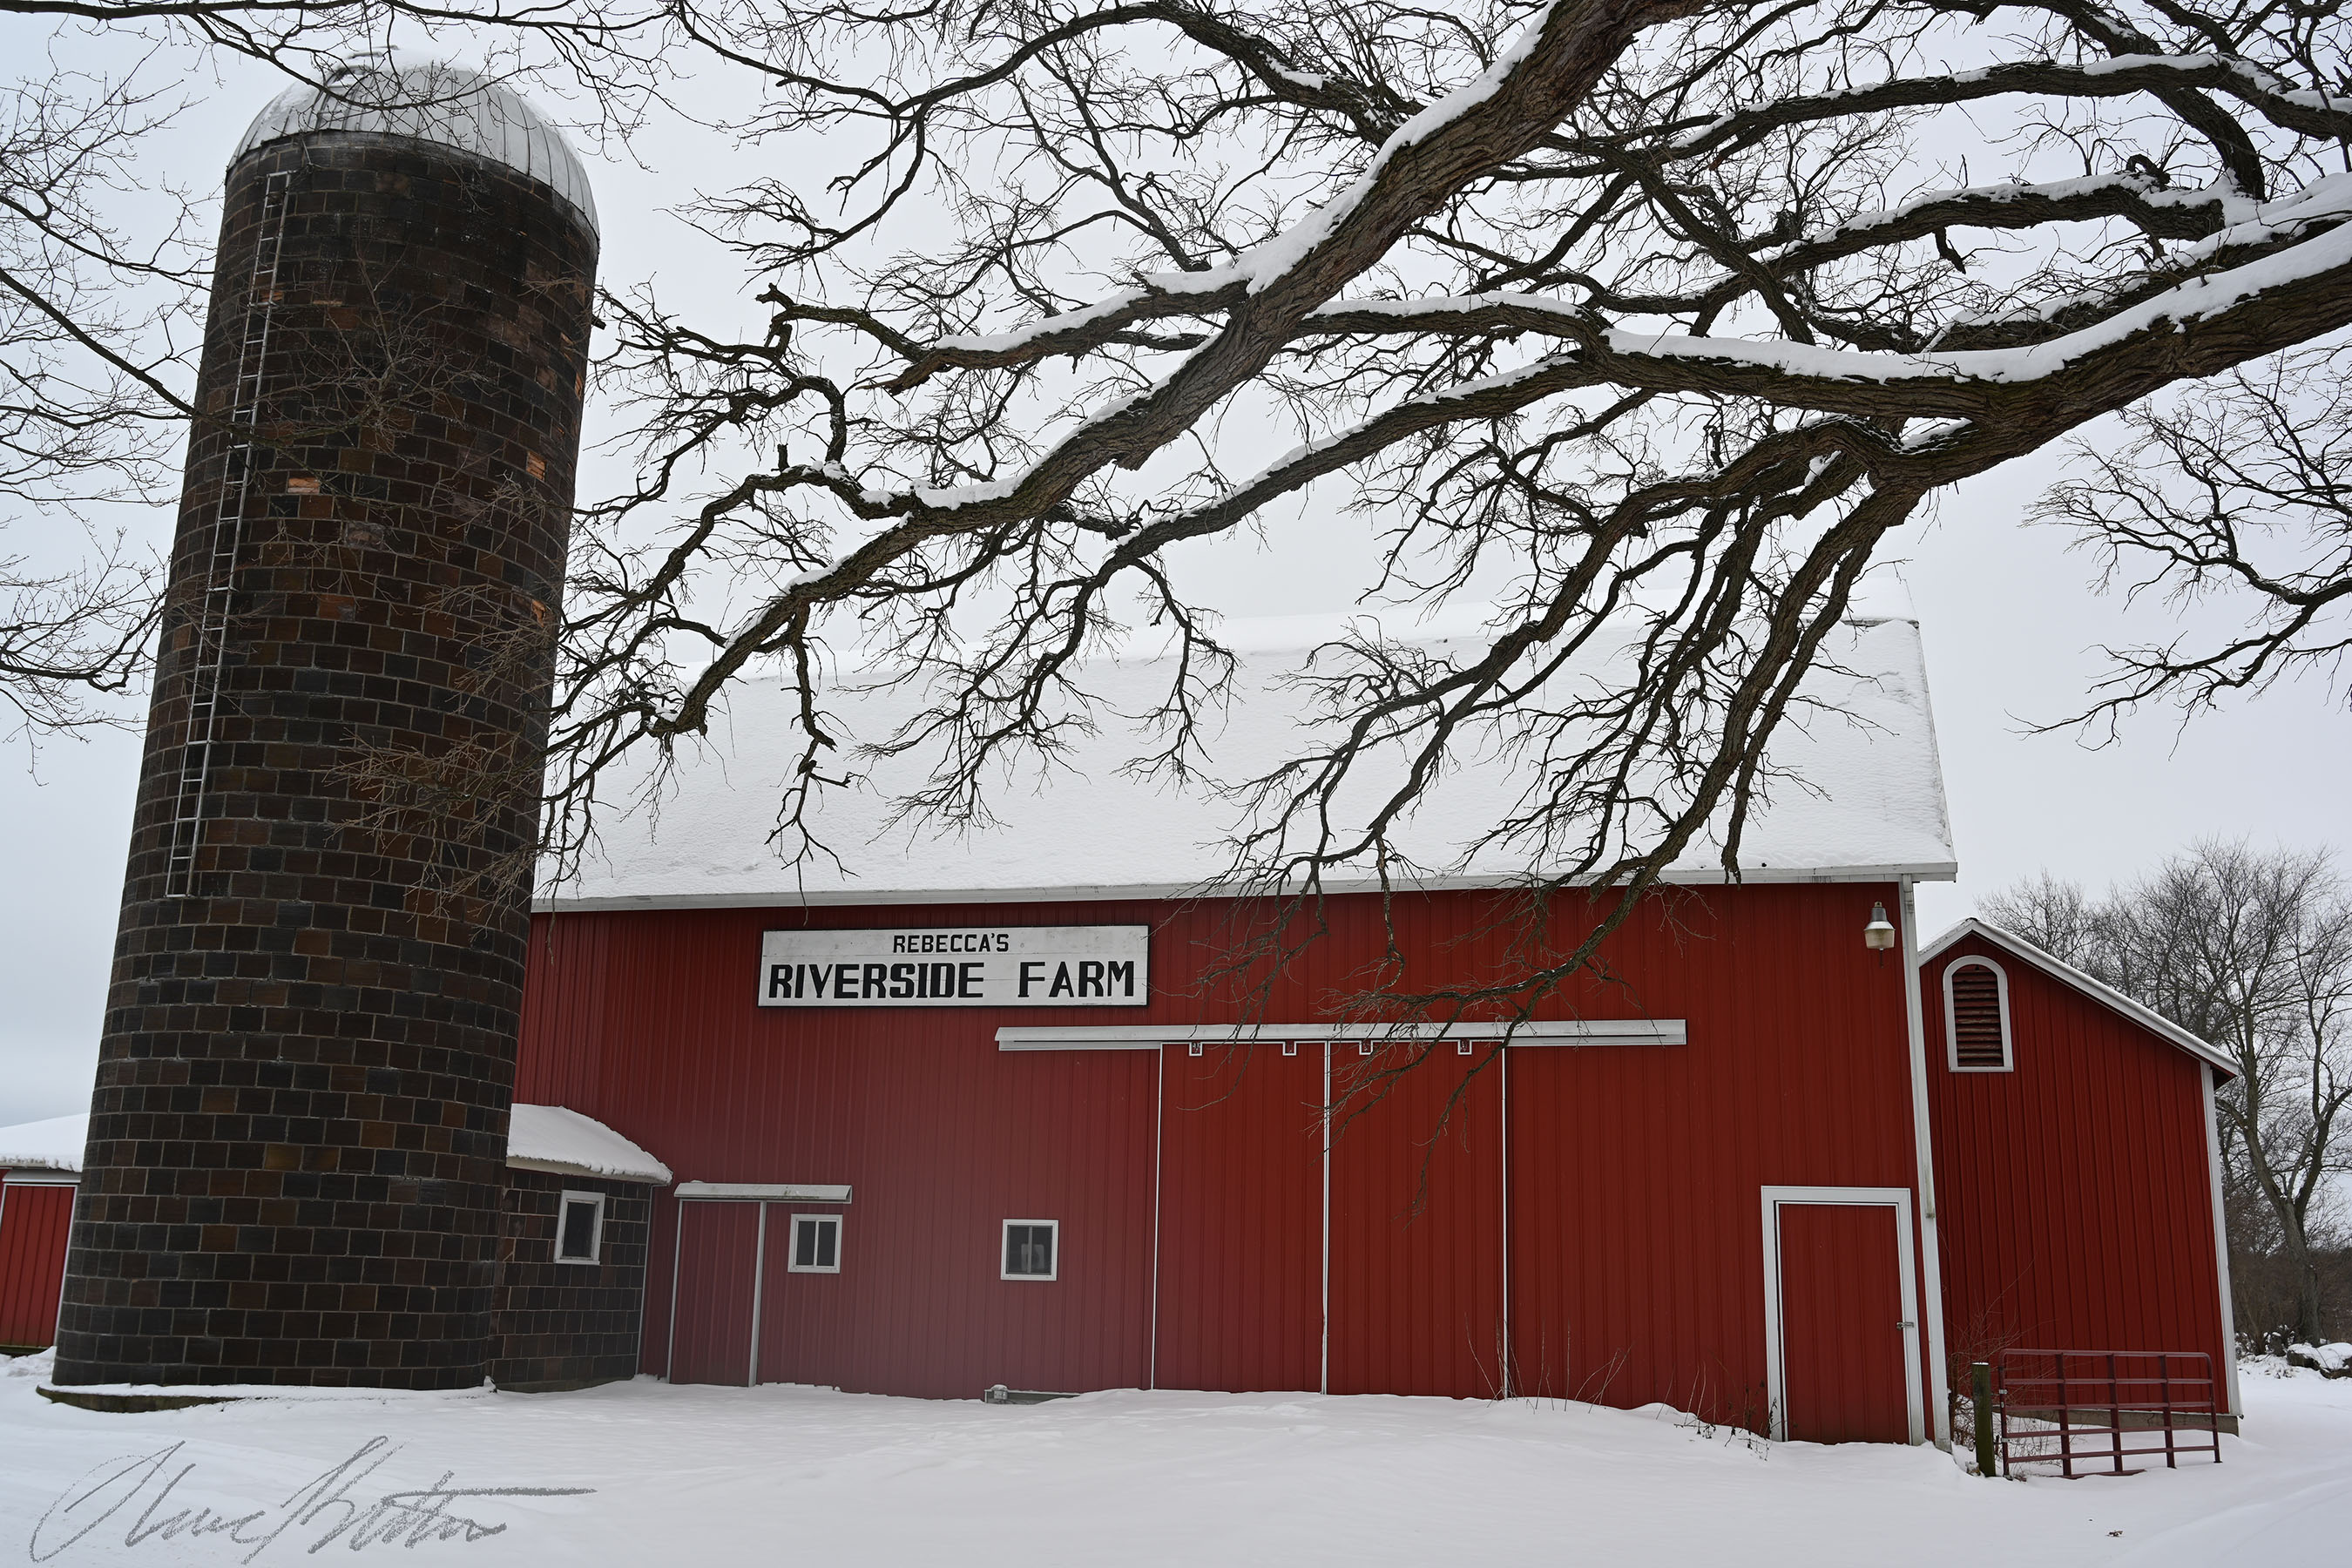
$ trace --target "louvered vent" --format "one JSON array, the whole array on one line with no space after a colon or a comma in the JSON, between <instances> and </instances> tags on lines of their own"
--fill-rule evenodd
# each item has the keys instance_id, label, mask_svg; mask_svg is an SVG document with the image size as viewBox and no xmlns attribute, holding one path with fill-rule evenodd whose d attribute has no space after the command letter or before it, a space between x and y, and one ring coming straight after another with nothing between
<instances>
[{"instance_id":1,"label":"louvered vent","mask_svg":"<svg viewBox=\"0 0 2352 1568\"><path fill-rule=\"evenodd\" d=\"M1950 977L1956 1061L1960 1068L2000 1068L2008 1065L2004 1045L1999 978L1990 967L1972 963L1957 967Z\"/></svg>"}]
</instances>

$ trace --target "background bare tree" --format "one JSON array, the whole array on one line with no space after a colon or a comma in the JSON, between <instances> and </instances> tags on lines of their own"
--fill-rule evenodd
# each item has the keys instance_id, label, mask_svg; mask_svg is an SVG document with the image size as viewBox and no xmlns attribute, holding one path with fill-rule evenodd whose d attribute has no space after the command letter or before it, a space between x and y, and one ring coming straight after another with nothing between
<instances>
[{"instance_id":1,"label":"background bare tree","mask_svg":"<svg viewBox=\"0 0 2352 1568\"><path fill-rule=\"evenodd\" d=\"M650 293L615 302L606 385L639 416L640 484L591 512L559 693L553 805L568 847L616 759L704 732L730 682L780 663L801 694L802 760L781 808L782 842L812 854L810 800L861 769L825 704L829 656L929 690L928 708L875 746L929 764L908 809L970 823L1006 766L1055 756L1101 713L1084 661L1137 632L1176 651L1135 765L1185 779L1214 773L1202 729L1234 666L1183 578L1189 549L1307 503L1361 518L1370 600L1425 610L1456 595L1496 606L1473 651L1438 656L1366 633L1323 648L1307 679L1326 721L1263 776L1219 779L1242 815L1227 888L1276 892L1303 913L1334 882L1380 885L1483 859L1532 867L1530 891L1607 886L1589 937L1471 992L1388 991L1403 1010L1526 1009L1571 973L1669 864L1706 853L1736 876L1745 820L1773 779L1768 754L1884 539L1941 490L2177 385L2294 351L2352 323L2347 25L2336 11L2065 0L2032 5L1484 0L1442 10L1384 3L950 4L894 13L826 0L780 0L734 20L780 74L747 144L851 148L852 168L822 195L784 169L699 209L751 267L771 320L742 337L677 314ZM1526 797L1445 864L1414 864L1396 833L1433 780L1496 752L1529 759Z\"/></svg>"},{"instance_id":2,"label":"background bare tree","mask_svg":"<svg viewBox=\"0 0 2352 1568\"><path fill-rule=\"evenodd\" d=\"M2079 448L2081 472L2053 489L2039 510L2043 519L2069 528L2099 562L2103 584L2184 604L2211 597L2231 606L2243 627L2210 647L2182 641L2109 651L2116 665L2086 718L2107 722L2149 700L2167 699L2190 709L2209 707L2233 692L2259 692L2279 679L2310 669L2335 679L2352 642L2352 347L2338 340L2235 370L2186 395L2122 411L2124 439Z\"/></svg>"},{"instance_id":3,"label":"background bare tree","mask_svg":"<svg viewBox=\"0 0 2352 1568\"><path fill-rule=\"evenodd\" d=\"M2327 851L2254 851L2242 842L2210 840L2171 858L2147 879L2098 899L2047 874L1983 900L1985 916L2124 991L2234 1058L2239 1076L2218 1097L2239 1331L2259 1342L2287 1334L2312 1344L2352 1335L2352 1260L2336 1184L2352 1164L2352 897Z\"/></svg>"}]
</instances>

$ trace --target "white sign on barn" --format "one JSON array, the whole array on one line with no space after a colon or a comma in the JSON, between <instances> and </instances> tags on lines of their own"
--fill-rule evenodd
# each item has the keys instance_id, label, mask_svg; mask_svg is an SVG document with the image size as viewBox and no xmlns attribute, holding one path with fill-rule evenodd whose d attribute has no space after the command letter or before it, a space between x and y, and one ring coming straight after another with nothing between
<instances>
[{"instance_id":1,"label":"white sign on barn","mask_svg":"<svg viewBox=\"0 0 2352 1568\"><path fill-rule=\"evenodd\" d=\"M817 931L769 931L763 933L758 1001L761 1007L1140 1006L1149 1000L1149 926L1117 926L894 928Z\"/></svg>"}]
</instances>

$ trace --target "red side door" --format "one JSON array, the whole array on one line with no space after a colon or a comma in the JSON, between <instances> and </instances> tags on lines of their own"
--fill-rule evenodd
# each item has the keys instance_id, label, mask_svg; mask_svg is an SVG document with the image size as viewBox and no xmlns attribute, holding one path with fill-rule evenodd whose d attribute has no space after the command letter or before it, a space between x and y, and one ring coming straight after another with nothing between
<instances>
[{"instance_id":1,"label":"red side door","mask_svg":"<svg viewBox=\"0 0 2352 1568\"><path fill-rule=\"evenodd\" d=\"M1233 1392L1312 1391L1320 1385L1322 1168L1317 1110L1322 1100L1323 1047L1302 1043L1288 1056L1280 1044L1260 1043L1244 1050L1207 1045L1197 1058L1181 1043L1163 1047L1156 1357L1153 1384L1156 1387Z\"/></svg>"},{"instance_id":2,"label":"red side door","mask_svg":"<svg viewBox=\"0 0 2352 1568\"><path fill-rule=\"evenodd\" d=\"M758 1203L695 1200L678 1204L679 1236L670 1373L671 1382L747 1385L751 1383L756 1268L761 1207Z\"/></svg>"},{"instance_id":3,"label":"red side door","mask_svg":"<svg viewBox=\"0 0 2352 1568\"><path fill-rule=\"evenodd\" d=\"M846 1294L854 1239L846 1208L779 1201L766 1205L767 1240L761 1255L764 1272L760 1297L758 1381L838 1388L844 1384L854 1325ZM807 1258L802 1260L798 1221L823 1227L823 1233L808 1237Z\"/></svg>"},{"instance_id":4,"label":"red side door","mask_svg":"<svg viewBox=\"0 0 2352 1568\"><path fill-rule=\"evenodd\" d=\"M1855 1441L1907 1442L1909 1437L1906 1338L1895 1209L1885 1204L1786 1204L1778 1206L1783 1378L1787 1436L1793 1440L1830 1443Z\"/></svg>"},{"instance_id":5,"label":"red side door","mask_svg":"<svg viewBox=\"0 0 2352 1568\"><path fill-rule=\"evenodd\" d=\"M16 1182L0 1188L0 1347L41 1349L53 1343L76 1186Z\"/></svg>"}]
</instances>

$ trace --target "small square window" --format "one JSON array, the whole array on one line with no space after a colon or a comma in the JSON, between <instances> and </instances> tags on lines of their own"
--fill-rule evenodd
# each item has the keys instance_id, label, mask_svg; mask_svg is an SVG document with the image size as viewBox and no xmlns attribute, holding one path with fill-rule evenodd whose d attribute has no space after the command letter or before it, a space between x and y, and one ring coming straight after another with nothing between
<instances>
[{"instance_id":1,"label":"small square window","mask_svg":"<svg viewBox=\"0 0 2352 1568\"><path fill-rule=\"evenodd\" d=\"M1457 1055L1466 1057L1473 1054L1473 1043L1465 1039L1457 1042Z\"/></svg>"},{"instance_id":2,"label":"small square window","mask_svg":"<svg viewBox=\"0 0 2352 1568\"><path fill-rule=\"evenodd\" d=\"M1195 1042L1189 1046L1189 1056L1195 1058L1202 1057L1203 1047L1201 1043Z\"/></svg>"},{"instance_id":3,"label":"small square window","mask_svg":"<svg viewBox=\"0 0 2352 1568\"><path fill-rule=\"evenodd\" d=\"M1373 1054L1373 1045L1370 1042L1361 1042L1359 1047L1360 1056L1369 1058Z\"/></svg>"},{"instance_id":4,"label":"small square window","mask_svg":"<svg viewBox=\"0 0 2352 1568\"><path fill-rule=\"evenodd\" d=\"M793 1272L839 1273L842 1219L838 1215L793 1215L793 1245L788 1269Z\"/></svg>"},{"instance_id":5,"label":"small square window","mask_svg":"<svg viewBox=\"0 0 2352 1568\"><path fill-rule=\"evenodd\" d=\"M1286 1057L1294 1057L1297 1054L1298 1048L1297 1042L1294 1041L1284 1042L1282 1048L1282 1054Z\"/></svg>"},{"instance_id":6,"label":"small square window","mask_svg":"<svg viewBox=\"0 0 2352 1568\"><path fill-rule=\"evenodd\" d=\"M1004 1221L1003 1279L1049 1280L1057 1279L1057 1220L1014 1219Z\"/></svg>"},{"instance_id":7,"label":"small square window","mask_svg":"<svg viewBox=\"0 0 2352 1568\"><path fill-rule=\"evenodd\" d=\"M601 1261L601 1233L605 1204L605 1194L567 1190L561 1196L555 1260L594 1266Z\"/></svg>"}]
</instances>

